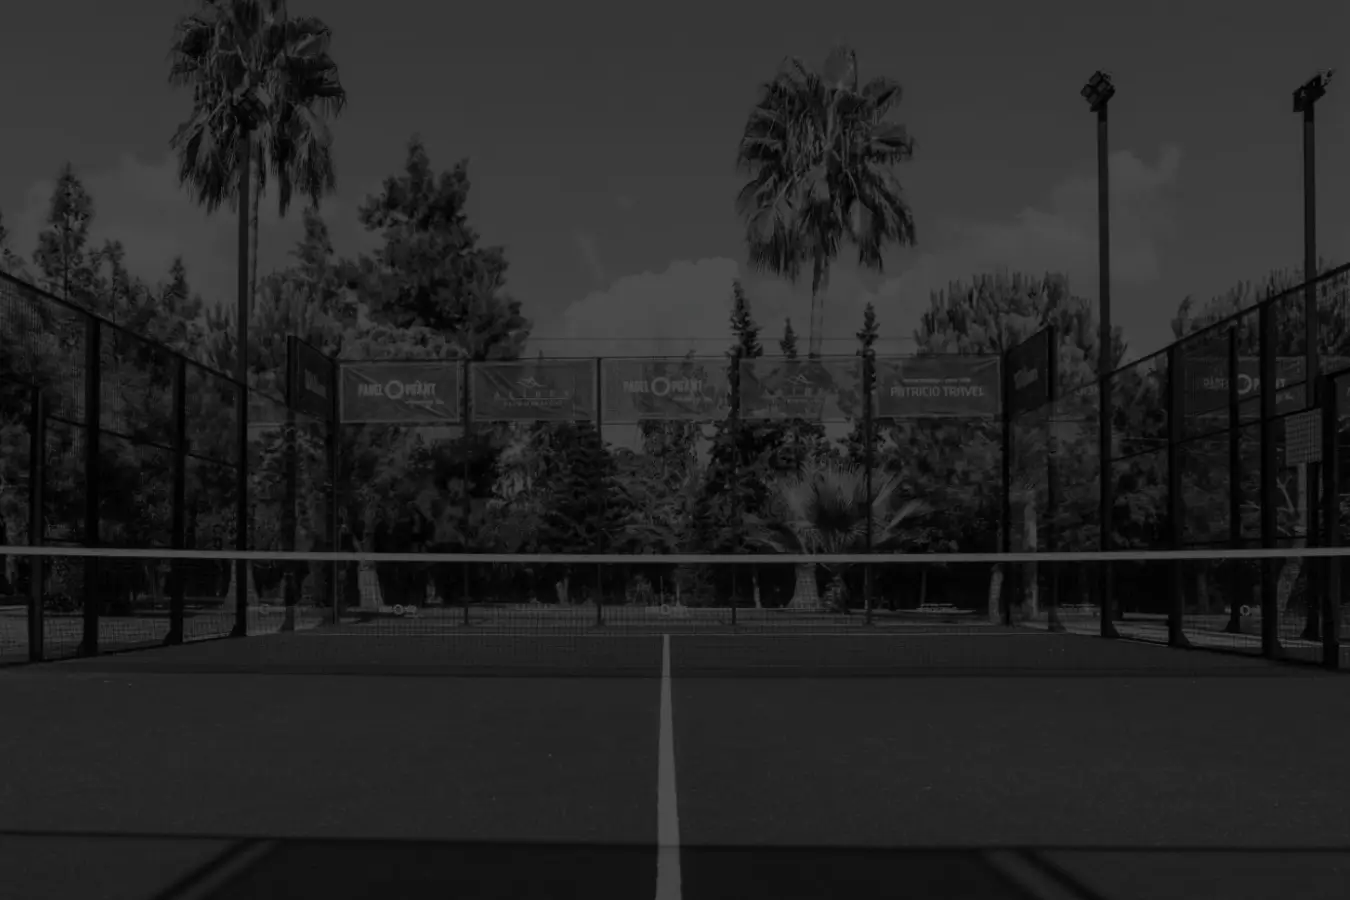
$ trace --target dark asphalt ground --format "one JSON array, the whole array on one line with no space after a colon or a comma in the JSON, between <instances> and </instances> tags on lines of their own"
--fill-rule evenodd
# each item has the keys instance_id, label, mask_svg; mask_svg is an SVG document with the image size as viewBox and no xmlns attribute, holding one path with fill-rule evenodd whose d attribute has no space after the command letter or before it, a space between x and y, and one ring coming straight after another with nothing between
<instances>
[{"instance_id":1,"label":"dark asphalt ground","mask_svg":"<svg viewBox=\"0 0 1350 900\"><path fill-rule=\"evenodd\" d=\"M1350 679L1256 660L1063 635L958 637L837 646L747 644L749 660L731 661L726 636L673 638L671 699L683 898L918 897L1143 899L1350 898ZM0 898L19 900L502 897L655 898L661 657L646 638L534 650L532 674L543 675L547 659L571 677L457 676L434 638L399 656L379 642L343 645L283 635L0 670Z\"/></svg>"}]
</instances>

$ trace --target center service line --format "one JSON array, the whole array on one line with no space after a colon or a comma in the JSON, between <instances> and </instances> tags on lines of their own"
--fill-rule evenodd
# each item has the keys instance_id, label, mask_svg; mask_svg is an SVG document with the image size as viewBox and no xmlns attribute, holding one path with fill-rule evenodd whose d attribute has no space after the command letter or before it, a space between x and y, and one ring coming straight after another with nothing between
<instances>
[{"instance_id":1,"label":"center service line","mask_svg":"<svg viewBox=\"0 0 1350 900\"><path fill-rule=\"evenodd\" d=\"M658 764L658 791L657 804L658 826L658 846L656 900L681 900L681 888L679 832L673 738L670 653L670 634L664 634L663 639Z\"/></svg>"}]
</instances>

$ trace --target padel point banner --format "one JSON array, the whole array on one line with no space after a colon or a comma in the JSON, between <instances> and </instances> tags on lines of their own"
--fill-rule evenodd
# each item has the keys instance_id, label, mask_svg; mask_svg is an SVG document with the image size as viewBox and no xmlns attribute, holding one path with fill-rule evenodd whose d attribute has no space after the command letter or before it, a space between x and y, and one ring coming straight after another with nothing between
<instances>
[{"instance_id":1,"label":"padel point banner","mask_svg":"<svg viewBox=\"0 0 1350 900\"><path fill-rule=\"evenodd\" d=\"M1194 357L1183 358L1186 384L1186 410L1189 415L1226 414L1228 402L1228 360L1221 357ZM1282 415L1305 409L1306 358L1301 356L1278 358L1276 362L1276 415ZM1260 357L1239 357L1238 370L1237 398L1240 403L1255 400L1260 397ZM1322 359L1323 369L1338 368L1342 361L1337 359Z\"/></svg>"},{"instance_id":2,"label":"padel point banner","mask_svg":"<svg viewBox=\"0 0 1350 900\"><path fill-rule=\"evenodd\" d=\"M740 409L744 420L782 420L801 419L820 422L847 422L862 414L862 359L855 357L796 360L765 358L740 360Z\"/></svg>"},{"instance_id":3,"label":"padel point banner","mask_svg":"<svg viewBox=\"0 0 1350 900\"><path fill-rule=\"evenodd\" d=\"M878 417L898 419L919 418L981 418L998 416L1000 406L1000 364L997 356L935 356L877 360L876 408Z\"/></svg>"},{"instance_id":4,"label":"padel point banner","mask_svg":"<svg viewBox=\"0 0 1350 900\"><path fill-rule=\"evenodd\" d=\"M400 424L455 423L460 421L461 391L461 362L434 361L430 362L389 362L345 363L341 365L340 418L343 423Z\"/></svg>"},{"instance_id":5,"label":"padel point banner","mask_svg":"<svg viewBox=\"0 0 1350 900\"><path fill-rule=\"evenodd\" d=\"M596 411L596 364L594 360L547 360L530 362L507 362L475 363L470 367L472 390L471 418L478 422L545 421L594 420Z\"/></svg>"},{"instance_id":6,"label":"padel point banner","mask_svg":"<svg viewBox=\"0 0 1350 900\"><path fill-rule=\"evenodd\" d=\"M729 408L730 390L726 360L718 358L696 359L678 358L608 358L601 361L602 407L604 423L633 424L645 420L688 421L706 421L724 418Z\"/></svg>"}]
</instances>

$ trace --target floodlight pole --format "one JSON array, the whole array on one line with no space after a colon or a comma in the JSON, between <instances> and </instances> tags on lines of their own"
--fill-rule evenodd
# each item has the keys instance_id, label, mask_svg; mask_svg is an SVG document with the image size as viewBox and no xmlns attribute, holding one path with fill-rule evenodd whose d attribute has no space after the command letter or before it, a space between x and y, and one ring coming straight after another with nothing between
<instances>
[{"instance_id":1,"label":"floodlight pole","mask_svg":"<svg viewBox=\"0 0 1350 900\"><path fill-rule=\"evenodd\" d=\"M1099 343L1098 363L1099 425L1098 433L1100 546L1103 551L1112 550L1112 512L1114 504L1111 459L1111 434L1112 414L1110 385L1112 334L1110 291L1109 189L1108 140L1108 105L1115 92L1110 76L1098 70L1081 91L1097 119L1098 220L1099 244ZM1099 570L1100 610L1100 635L1109 638L1119 637L1113 622L1114 611L1111 563L1105 562Z\"/></svg>"},{"instance_id":2,"label":"floodlight pole","mask_svg":"<svg viewBox=\"0 0 1350 900\"><path fill-rule=\"evenodd\" d=\"M1304 272L1305 288L1305 347L1307 358L1306 391L1308 406L1313 403L1311 386L1316 378L1318 367L1318 328L1316 292L1313 282L1317 275L1315 142L1315 105L1324 96L1333 73L1331 69L1317 74L1293 93L1293 110L1302 115L1303 133Z\"/></svg>"},{"instance_id":3,"label":"floodlight pole","mask_svg":"<svg viewBox=\"0 0 1350 900\"><path fill-rule=\"evenodd\" d=\"M1305 352L1306 357L1304 382L1305 408L1312 410L1317 405L1316 388L1320 385L1319 370L1319 322L1315 281L1317 274L1315 141L1315 105L1325 94L1333 72L1326 70L1318 73L1298 88L1293 95L1293 111L1302 115L1303 135L1304 276ZM1307 463L1303 468L1305 473L1303 503L1306 510L1308 546L1315 546L1318 541L1318 505L1314 499L1319 494L1320 468L1316 463ZM1322 566L1315 560L1310 560L1310 584L1317 584ZM1316 638L1317 620L1310 616L1306 637Z\"/></svg>"}]
</instances>

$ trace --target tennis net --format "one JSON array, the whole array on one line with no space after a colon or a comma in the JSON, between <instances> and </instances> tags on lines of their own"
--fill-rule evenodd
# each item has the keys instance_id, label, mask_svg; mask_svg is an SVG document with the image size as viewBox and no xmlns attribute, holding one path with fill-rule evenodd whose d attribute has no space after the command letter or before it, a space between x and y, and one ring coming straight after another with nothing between
<instances>
[{"instance_id":1,"label":"tennis net","mask_svg":"<svg viewBox=\"0 0 1350 900\"><path fill-rule=\"evenodd\" d=\"M0 596L0 663L118 655L118 665L261 672L656 674L667 651L685 672L846 673L1156 671L1226 668L1262 657L1335 666L1350 662L1340 642L1347 616L1339 574L1346 548L973 554L653 555L256 552L3 546L6 596Z\"/></svg>"}]
</instances>

